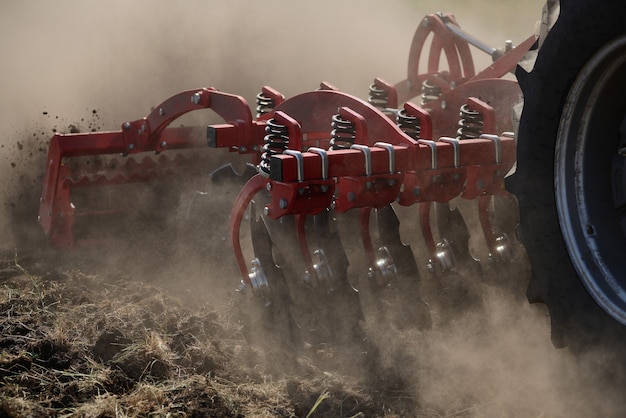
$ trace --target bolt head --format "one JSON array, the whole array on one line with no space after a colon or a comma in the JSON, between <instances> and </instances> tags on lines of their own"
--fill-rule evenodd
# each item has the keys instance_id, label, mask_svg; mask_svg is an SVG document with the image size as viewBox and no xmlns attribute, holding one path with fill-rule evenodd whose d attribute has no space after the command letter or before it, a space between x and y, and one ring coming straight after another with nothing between
<instances>
[{"instance_id":1,"label":"bolt head","mask_svg":"<svg viewBox=\"0 0 626 418\"><path fill-rule=\"evenodd\" d=\"M263 209L263 212L265 216L269 216L270 212L270 208L267 206L266 205Z\"/></svg>"},{"instance_id":2,"label":"bolt head","mask_svg":"<svg viewBox=\"0 0 626 418\"><path fill-rule=\"evenodd\" d=\"M130 122L125 122L123 125L123 129L126 130L130 129L131 125Z\"/></svg>"},{"instance_id":3,"label":"bolt head","mask_svg":"<svg viewBox=\"0 0 626 418\"><path fill-rule=\"evenodd\" d=\"M442 101L441 103L441 107L444 111L447 107L447 103L444 101Z\"/></svg>"},{"instance_id":4,"label":"bolt head","mask_svg":"<svg viewBox=\"0 0 626 418\"><path fill-rule=\"evenodd\" d=\"M283 198L281 198L279 202L279 207L284 210L285 209L288 207L288 203L287 199Z\"/></svg>"}]
</instances>

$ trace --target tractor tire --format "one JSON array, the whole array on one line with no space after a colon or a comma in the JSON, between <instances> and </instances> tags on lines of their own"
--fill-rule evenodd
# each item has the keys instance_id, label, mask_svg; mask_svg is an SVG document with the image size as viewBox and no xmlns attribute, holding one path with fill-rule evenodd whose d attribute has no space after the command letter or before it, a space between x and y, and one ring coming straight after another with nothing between
<instances>
[{"instance_id":1,"label":"tractor tire","mask_svg":"<svg viewBox=\"0 0 626 418\"><path fill-rule=\"evenodd\" d=\"M516 73L524 96L524 106L520 122L518 140L518 161L516 173L507 180L511 191L518 196L520 208L519 238L527 249L533 272L527 291L528 301L546 303L551 317L552 341L556 347L568 346L576 353L598 345L626 343L626 183L626 27L626 3L622 0L561 0L559 18L541 44L534 66L529 73L519 66Z\"/></svg>"}]
</instances>

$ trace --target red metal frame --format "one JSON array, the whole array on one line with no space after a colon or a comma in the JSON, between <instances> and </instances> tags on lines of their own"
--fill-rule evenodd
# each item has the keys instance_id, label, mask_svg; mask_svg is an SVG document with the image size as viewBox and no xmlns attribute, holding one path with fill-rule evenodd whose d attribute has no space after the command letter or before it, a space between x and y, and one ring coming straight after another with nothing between
<instances>
[{"instance_id":1,"label":"red metal frame","mask_svg":"<svg viewBox=\"0 0 626 418\"><path fill-rule=\"evenodd\" d=\"M125 155L152 152L158 153L195 147L201 147L205 144L195 142L188 129L168 128L170 123L185 113L200 109L212 109L228 123L221 126L219 138L215 137L215 146L226 147L239 152L255 152L264 128L264 124L252 120L251 112L246 102L242 97L217 91L213 87L182 92L166 100L154 109L147 117L134 121L125 122L119 131L69 134L55 134L50 142L40 204L39 221L50 242L59 247L70 248L76 243L72 232L75 210L71 201L71 189L89 184L118 184L136 181L140 172L151 172L149 176L144 175L144 180L156 174L153 161L144 159L139 161L129 158L124 163L128 170L119 170L131 173L130 178L107 178L100 172L85 173L74 170L66 163L66 159L74 157L117 154ZM258 139L251 143L252 138Z\"/></svg>"},{"instance_id":2,"label":"red metal frame","mask_svg":"<svg viewBox=\"0 0 626 418\"><path fill-rule=\"evenodd\" d=\"M516 161L514 137L487 135L483 138L458 141L446 138L436 141L415 141L402 132L391 120L375 108L360 99L332 90L320 90L302 94L286 101L271 114L290 127L290 144L300 144L292 152L271 156L269 179L257 175L242 189L231 215L231 236L238 264L247 283L247 269L239 241L239 230L244 211L256 193L266 189L272 199L263 212L273 220L288 215L298 216L297 230L305 260L312 264L311 258L303 231L304 216L318 213L331 207L338 212L361 207L361 235L371 263L375 254L368 229L369 210L396 202L405 205L424 202L423 211L428 210L430 202L446 202L458 196L468 199L478 198L482 202L492 195L504 193L504 177ZM324 153L304 151L306 144L316 145L320 142L328 143L331 116L337 111L344 117L357 123L356 143L360 143L355 149L329 150ZM473 108L479 108L486 114L493 113L491 107L476 99L468 100ZM487 116L485 122L488 130L494 129L493 116ZM413 111L428 120L428 112L413 106ZM436 248L430 232L429 249L434 254ZM495 238L486 233L490 246L495 245ZM316 138L315 143L311 144L310 138Z\"/></svg>"},{"instance_id":3,"label":"red metal frame","mask_svg":"<svg viewBox=\"0 0 626 418\"><path fill-rule=\"evenodd\" d=\"M428 15L416 30L410 50L407 79L395 84L376 78L373 85L387 94L387 113L399 108L420 120L420 140L415 140L405 134L388 116L365 101L339 91L329 83L322 83L319 90L301 94L288 99L269 86L262 87L262 95L273 100L275 109L253 120L251 109L242 97L205 88L182 92L161 103L145 118L124 123L119 131L77 134L56 135L51 139L42 193L39 221L52 243L61 247L74 246L73 228L75 212L71 199L72 188L98 184L115 184L174 174L150 159L137 161L129 156L124 164L130 176L110 178L95 172L77 170L65 162L72 157L113 154L161 153L206 145L195 142L187 129L169 127L171 122L185 113L200 109L212 109L226 122L207 127L207 146L250 155L254 162L260 161L266 122L271 119L287 128L289 139L288 152L271 156L269 178L257 174L244 186L236 200L231 216L231 239L244 283L251 285L240 242L239 233L244 212L256 194L266 189L271 198L263 213L272 220L289 215L296 216L296 231L307 267L313 272L313 263L304 232L306 215L313 215L330 208L340 213L360 207L361 236L371 265L375 267L375 252L368 227L371 209L382 207L396 201L401 205L421 204L420 217L428 249L434 257L436 248L429 220L430 202L447 202L456 197L478 199L480 217L490 251L495 249L496 239L488 214L491 196L504 193L504 176L515 163L515 140L507 135L497 135L511 130L510 109L521 98L517 83L499 78L511 70L535 40L531 37L476 75L468 42L450 32L446 24L458 25L452 15ZM463 103L482 113L484 138L459 141L446 136L456 133L459 108ZM356 127L353 149L329 150L331 117L337 113ZM422 107L408 100L421 94L424 80L441 88L441 96ZM426 56L426 73L420 73L419 67L424 52ZM441 72L439 65L445 55L449 69Z\"/></svg>"}]
</instances>

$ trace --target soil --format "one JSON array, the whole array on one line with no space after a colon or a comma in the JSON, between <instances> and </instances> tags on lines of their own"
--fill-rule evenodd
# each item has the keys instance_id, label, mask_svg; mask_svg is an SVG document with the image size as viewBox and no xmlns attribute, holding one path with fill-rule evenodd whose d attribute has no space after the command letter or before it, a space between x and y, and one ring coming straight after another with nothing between
<instances>
[{"instance_id":1,"label":"soil","mask_svg":"<svg viewBox=\"0 0 626 418\"><path fill-rule=\"evenodd\" d=\"M79 270L56 269L52 262L7 252L1 255L0 338L0 416L81 416L98 417L121 416L203 416L222 417L245 416L304 416L315 409L315 416L383 416L391 406L376 397L379 389L365 385L338 373L323 372L312 363L300 362L300 371L289 376L269 374L264 368L258 348L249 345L243 337L241 327L233 318L232 301L225 301L223 306L191 306L170 294L163 288L128 277L112 275L98 276Z\"/></svg>"},{"instance_id":2,"label":"soil","mask_svg":"<svg viewBox=\"0 0 626 418\"><path fill-rule=\"evenodd\" d=\"M546 314L529 306L520 290L529 276L528 265L522 254L512 266L485 265L482 273L471 268L430 283L422 301L432 316L432 329L423 329L407 319L410 312L397 296L360 293L365 316L361 338L336 338L339 342L308 343L296 349L272 340L263 328L252 334L269 337L251 339L244 313L254 313L255 300L235 291L239 279L226 239L228 211L241 184L218 184L213 196L195 195L194 188L169 187L181 196L171 208L157 205L158 213L141 210L119 237L65 252L49 246L35 220L42 173L46 132L23 135L9 152L19 183L5 187L3 196L12 235L0 252L0 417L188 417L419 417L552 416L556 417L619 416L625 412L619 382L625 381L623 371L615 368L614 353L598 352L576 358L551 346ZM91 130L89 118L78 123L54 122L56 131ZM195 218L192 223L181 221L180 211ZM412 231L412 222L404 222L402 232ZM402 219L415 219L415 213L399 214ZM193 195L198 206L190 210L188 205ZM154 203L146 194L139 199ZM347 250L358 253L356 245Z\"/></svg>"}]
</instances>

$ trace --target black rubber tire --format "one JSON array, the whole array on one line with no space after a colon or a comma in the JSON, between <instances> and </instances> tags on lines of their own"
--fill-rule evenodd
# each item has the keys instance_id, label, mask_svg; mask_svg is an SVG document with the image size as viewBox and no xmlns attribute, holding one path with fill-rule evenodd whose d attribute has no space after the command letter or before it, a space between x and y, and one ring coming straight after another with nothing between
<instances>
[{"instance_id":1,"label":"black rubber tire","mask_svg":"<svg viewBox=\"0 0 626 418\"><path fill-rule=\"evenodd\" d=\"M612 40L626 33L626 3L622 0L562 0L559 18L541 46L534 68L528 73L518 66L517 76L524 95L524 108L520 123L518 141L518 164L516 173L508 181L508 188L518 196L520 207L519 238L527 249L533 272L527 292L528 301L546 303L551 317L552 339L556 347L568 346L575 352L596 345L601 341L626 341L624 325L600 308L577 273L568 253L568 247L561 231L557 199L555 189L555 152L568 94L581 70L595 53ZM618 123L615 142L616 151L619 134ZM603 141L607 141L606 135L599 135ZM624 264L624 275L626 279L626 264Z\"/></svg>"}]
</instances>

